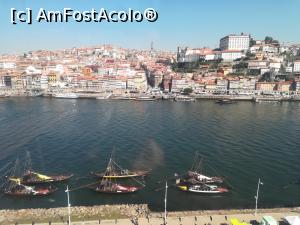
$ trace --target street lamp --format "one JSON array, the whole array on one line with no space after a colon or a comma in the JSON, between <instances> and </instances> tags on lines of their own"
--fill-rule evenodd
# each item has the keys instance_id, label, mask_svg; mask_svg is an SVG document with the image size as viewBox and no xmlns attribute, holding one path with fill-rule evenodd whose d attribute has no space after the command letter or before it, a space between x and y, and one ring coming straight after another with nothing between
<instances>
[{"instance_id":1,"label":"street lamp","mask_svg":"<svg viewBox=\"0 0 300 225\"><path fill-rule=\"evenodd\" d=\"M164 224L167 225L167 191L168 187L167 182L166 180L165 193L165 197L164 201L165 205L165 211L164 220Z\"/></svg>"},{"instance_id":2,"label":"street lamp","mask_svg":"<svg viewBox=\"0 0 300 225\"><path fill-rule=\"evenodd\" d=\"M255 217L257 213L258 198L259 196L259 191L260 185L264 185L263 184L260 180L260 179L259 177L257 188L257 192L255 197L256 201L255 210Z\"/></svg>"},{"instance_id":3,"label":"street lamp","mask_svg":"<svg viewBox=\"0 0 300 225\"><path fill-rule=\"evenodd\" d=\"M67 185L67 189L64 191L67 193L67 197L68 209L68 216L69 220L68 218L69 223L67 224L71 225L71 208L69 207L71 207L69 195L69 191L70 191Z\"/></svg>"}]
</instances>

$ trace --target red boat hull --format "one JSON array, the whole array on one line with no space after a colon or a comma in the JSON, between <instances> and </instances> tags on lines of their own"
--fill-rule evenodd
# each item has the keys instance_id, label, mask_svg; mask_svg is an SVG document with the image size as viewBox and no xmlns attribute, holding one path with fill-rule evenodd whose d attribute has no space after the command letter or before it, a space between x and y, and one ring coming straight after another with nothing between
<instances>
[{"instance_id":1,"label":"red boat hull","mask_svg":"<svg viewBox=\"0 0 300 225\"><path fill-rule=\"evenodd\" d=\"M33 190L35 191L24 191L24 189L22 190L10 190L4 191L4 194L11 196L15 196L19 197L26 196L44 196L49 195L57 191L59 189L52 187L46 187L48 188L40 187L33 187Z\"/></svg>"},{"instance_id":2,"label":"red boat hull","mask_svg":"<svg viewBox=\"0 0 300 225\"><path fill-rule=\"evenodd\" d=\"M118 185L114 185L110 188L107 188L99 186L98 186L95 188L94 189L95 191L100 193L117 194L127 194L136 192L142 189L142 187L130 186Z\"/></svg>"}]
</instances>

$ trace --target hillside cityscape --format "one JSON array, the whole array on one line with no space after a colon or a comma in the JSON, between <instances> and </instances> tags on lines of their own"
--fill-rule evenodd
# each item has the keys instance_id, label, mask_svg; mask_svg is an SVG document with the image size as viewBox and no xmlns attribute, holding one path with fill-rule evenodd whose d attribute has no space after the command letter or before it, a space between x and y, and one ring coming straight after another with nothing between
<instances>
[{"instance_id":1,"label":"hillside cityscape","mask_svg":"<svg viewBox=\"0 0 300 225\"><path fill-rule=\"evenodd\" d=\"M44 50L33 51L20 55L0 55L0 93L1 97L10 96L48 96L68 98L88 97L105 98L128 98L149 96L156 98L182 95L199 96L243 96L247 98L260 95L284 98L296 98L300 93L300 45L285 44L268 36L263 40L255 40L251 35L242 33L228 35L220 39L219 48L215 49L204 47L199 48L179 47L176 53L156 50L152 42L149 50L142 50L126 49L109 45L90 47L66 49L54 51Z\"/></svg>"}]
</instances>

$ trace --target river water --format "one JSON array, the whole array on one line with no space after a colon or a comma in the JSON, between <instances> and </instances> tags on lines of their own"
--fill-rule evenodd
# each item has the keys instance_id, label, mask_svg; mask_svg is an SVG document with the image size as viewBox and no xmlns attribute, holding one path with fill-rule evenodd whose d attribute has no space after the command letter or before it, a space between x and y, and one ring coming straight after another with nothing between
<instances>
[{"instance_id":1,"label":"river water","mask_svg":"<svg viewBox=\"0 0 300 225\"><path fill-rule=\"evenodd\" d=\"M75 173L74 178L66 183L56 185L61 189L51 196L35 198L16 198L0 195L0 208L26 208L66 206L66 195L64 191L67 184L73 189L95 181L87 176L90 171L97 171L105 168L111 153L115 148L115 159L123 168L151 168L152 172L145 180L147 187L135 194L123 195L100 194L84 188L70 192L72 205L88 205L130 203L148 203L151 209L160 211L163 207L164 190L154 191L164 186L162 181L176 173L182 173L191 167L195 150L199 151L204 158L203 171L210 175L221 175L226 177L228 185L232 188L231 192L222 196L206 196L181 192L174 187L172 181L169 181L168 198L168 210L251 208L255 207L255 199L258 177L264 182L260 188L259 207L292 206L300 206L300 186L291 184L300 178L300 103L275 104L271 103L258 104L247 102L229 105L217 105L214 101L182 102L161 101L153 102L82 100L39 98L9 98L0 100L0 168L19 157L23 163L26 151L30 152L34 169L44 173Z\"/></svg>"}]
</instances>

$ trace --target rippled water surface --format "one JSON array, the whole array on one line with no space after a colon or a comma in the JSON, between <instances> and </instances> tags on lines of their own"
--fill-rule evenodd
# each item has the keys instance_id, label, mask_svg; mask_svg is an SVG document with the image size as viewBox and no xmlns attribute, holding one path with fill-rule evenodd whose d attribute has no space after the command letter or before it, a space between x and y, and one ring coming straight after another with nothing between
<instances>
[{"instance_id":1,"label":"rippled water surface","mask_svg":"<svg viewBox=\"0 0 300 225\"><path fill-rule=\"evenodd\" d=\"M246 102L230 105L219 105L211 101L201 101L194 103L177 103L165 101L151 102L52 99L42 98L9 98L0 100L0 168L18 158L23 159L27 150L31 153L33 167L41 172L53 174L71 172L76 175L68 183L73 188L95 181L87 177L89 172L105 168L113 148L116 149L116 162L127 168L153 168L152 173L145 179L147 187L138 193L127 195L116 195L99 194L87 189L79 189L70 193L72 205L89 205L119 203L148 203L152 209L160 210L163 206L164 191L153 191L163 186L157 182L176 173L181 173L190 168L195 150L199 151L205 158L202 169L211 175L222 175L227 177L228 183L232 188L232 192L222 196L206 196L181 192L176 189L169 183L168 204L169 210L235 208L254 207L257 181L260 176L264 184L261 188L259 203L261 207L300 205L300 186L289 184L300 178L300 103L294 103L272 104L273 103L257 104ZM57 185L61 189L51 196L40 198L14 198L1 196L0 208L58 207L66 205L66 196L63 190L67 183Z\"/></svg>"}]
</instances>

